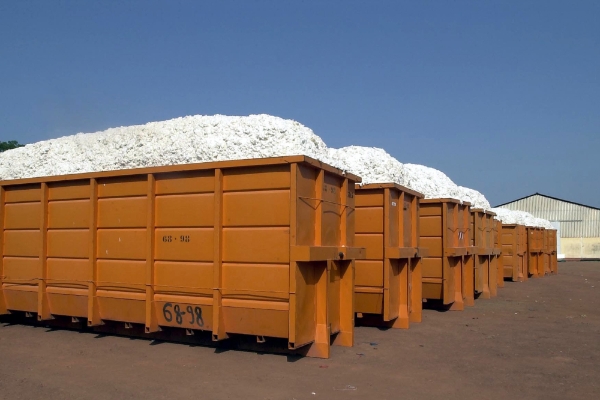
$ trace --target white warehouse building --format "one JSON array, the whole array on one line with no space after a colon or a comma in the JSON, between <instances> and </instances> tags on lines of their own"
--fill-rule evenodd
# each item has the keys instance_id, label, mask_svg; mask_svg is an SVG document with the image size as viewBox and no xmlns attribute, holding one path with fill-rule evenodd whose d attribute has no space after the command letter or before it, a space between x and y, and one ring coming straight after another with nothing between
<instances>
[{"instance_id":1,"label":"white warehouse building","mask_svg":"<svg viewBox=\"0 0 600 400\"><path fill-rule=\"evenodd\" d=\"M600 209L537 193L535 194L500 205L498 207L529 212L536 217L549 220L557 229L559 257L567 259L600 259Z\"/></svg>"}]
</instances>

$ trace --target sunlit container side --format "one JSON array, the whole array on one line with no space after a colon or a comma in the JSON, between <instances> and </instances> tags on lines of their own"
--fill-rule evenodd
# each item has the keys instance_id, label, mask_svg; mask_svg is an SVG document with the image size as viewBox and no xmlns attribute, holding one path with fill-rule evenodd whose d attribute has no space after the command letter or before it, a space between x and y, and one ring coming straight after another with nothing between
<instances>
[{"instance_id":1,"label":"sunlit container side","mask_svg":"<svg viewBox=\"0 0 600 400\"><path fill-rule=\"evenodd\" d=\"M439 300L445 305L449 305L451 310L464 310L464 297L468 291L463 292L463 286L467 283L473 281L472 268L468 269L462 257L469 254L470 246L469 211L470 203L452 199L427 199L420 202L420 215L419 219L420 245L426 248L429 256L422 258L422 295L423 299Z\"/></svg>"},{"instance_id":2,"label":"sunlit container side","mask_svg":"<svg viewBox=\"0 0 600 400\"><path fill-rule=\"evenodd\" d=\"M331 337L334 344L353 346L354 259L364 257L364 249L354 248L354 187L359 178L304 156L206 163L39 178L0 182L0 313L19 311L37 314L38 321L61 316L86 318L88 326L99 326L104 320L144 325L146 334L172 328L210 331L214 340L226 339L230 334L256 335L258 342L268 337L287 338L289 349L317 357L329 357Z\"/></svg>"},{"instance_id":3,"label":"sunlit container side","mask_svg":"<svg viewBox=\"0 0 600 400\"><path fill-rule=\"evenodd\" d=\"M357 323L398 328L408 328L410 322L420 322L422 306L421 287L421 266L420 259L425 253L425 249L419 246L419 201L425 196L395 183L379 184L357 185L355 194L356 214L356 245L366 249L366 260L356 260L355 300L355 310L358 318Z\"/></svg>"}]
</instances>

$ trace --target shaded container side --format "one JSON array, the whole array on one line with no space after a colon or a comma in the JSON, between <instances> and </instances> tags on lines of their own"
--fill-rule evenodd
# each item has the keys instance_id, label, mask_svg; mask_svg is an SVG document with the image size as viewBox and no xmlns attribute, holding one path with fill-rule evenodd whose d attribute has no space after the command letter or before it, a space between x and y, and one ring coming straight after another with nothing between
<instances>
[{"instance_id":1,"label":"shaded container side","mask_svg":"<svg viewBox=\"0 0 600 400\"><path fill-rule=\"evenodd\" d=\"M530 277L542 277L545 275L544 258L544 228L536 227L526 227L527 243L528 272Z\"/></svg>"},{"instance_id":2,"label":"shaded container side","mask_svg":"<svg viewBox=\"0 0 600 400\"><path fill-rule=\"evenodd\" d=\"M550 239L549 238L550 254L550 270L551 274L558 274L558 266L557 257L558 253L557 248L557 230L548 230L549 235Z\"/></svg>"},{"instance_id":3,"label":"shaded container side","mask_svg":"<svg viewBox=\"0 0 600 400\"><path fill-rule=\"evenodd\" d=\"M361 324L408 328L410 322L420 322L422 305L421 288L421 266L420 259L424 254L425 249L420 247L419 226L419 203L424 195L393 183L382 184L356 185L355 199L356 209L356 245L366 249L366 259L356 261L355 308Z\"/></svg>"},{"instance_id":4,"label":"shaded container side","mask_svg":"<svg viewBox=\"0 0 600 400\"><path fill-rule=\"evenodd\" d=\"M39 320L51 319L54 315L86 318L89 326L101 325L104 320L144 325L147 334L169 327L211 331L214 340L226 339L231 333L288 339L289 348L316 357L329 357L330 336L335 334L335 343L347 346L353 345L353 307L354 259L364 257L364 249L354 248L355 213L354 206L354 187L359 178L303 156L207 163L40 178L0 182L0 313L19 311L36 313Z\"/></svg>"},{"instance_id":5,"label":"shaded container side","mask_svg":"<svg viewBox=\"0 0 600 400\"><path fill-rule=\"evenodd\" d=\"M496 264L492 259L494 254L493 219L494 213L480 209L470 208L470 219L471 241L472 250L470 255L465 256L465 261L469 270L473 269L474 280L472 293L467 293L471 298L475 295L481 298L490 298L496 295L497 291L497 277ZM467 302L468 305L474 305L473 299L469 298Z\"/></svg>"},{"instance_id":6,"label":"shaded container side","mask_svg":"<svg viewBox=\"0 0 600 400\"><path fill-rule=\"evenodd\" d=\"M422 295L424 299L441 300L443 304L452 305L451 309L460 310L464 308L463 296L468 294L467 290L463 295L463 279L466 284L473 280L473 275L469 273L463 258L471 249L469 210L470 204L453 199L427 199L420 202L419 230L420 234L420 245L428 249L428 255L422 259Z\"/></svg>"},{"instance_id":7,"label":"shaded container side","mask_svg":"<svg viewBox=\"0 0 600 400\"><path fill-rule=\"evenodd\" d=\"M493 254L493 258L492 262L495 263L497 282L497 287L504 287L504 273L502 253L502 243L501 239L502 231L502 222L492 217L492 232L494 247Z\"/></svg>"},{"instance_id":8,"label":"shaded container side","mask_svg":"<svg viewBox=\"0 0 600 400\"><path fill-rule=\"evenodd\" d=\"M526 239L525 230L523 225L513 224L502 224L501 236L502 250L501 254L503 270L503 278L515 281L523 281L527 279L527 257L526 246L524 246L523 239Z\"/></svg>"}]
</instances>

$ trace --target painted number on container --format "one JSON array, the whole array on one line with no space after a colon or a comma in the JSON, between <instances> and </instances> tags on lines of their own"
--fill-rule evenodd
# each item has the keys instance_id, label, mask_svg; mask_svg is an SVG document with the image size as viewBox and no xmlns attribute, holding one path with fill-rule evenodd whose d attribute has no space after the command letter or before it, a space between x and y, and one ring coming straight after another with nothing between
<instances>
[{"instance_id":1,"label":"painted number on container","mask_svg":"<svg viewBox=\"0 0 600 400\"><path fill-rule=\"evenodd\" d=\"M162 236L162 242L168 243L177 242L177 241L185 243L189 243L191 240L189 235L180 235L179 237L170 235L164 235L166 236Z\"/></svg>"},{"instance_id":2,"label":"painted number on container","mask_svg":"<svg viewBox=\"0 0 600 400\"><path fill-rule=\"evenodd\" d=\"M175 318L175 322L179 325L183 324L184 320L184 317L187 318L189 324L198 326L203 328L204 324L202 314L202 310L199 306L193 307L190 305L187 306L183 312L182 307L178 304L169 303L165 303L163 307L163 316L167 322L172 322ZM185 317L186 313L189 317Z\"/></svg>"}]
</instances>

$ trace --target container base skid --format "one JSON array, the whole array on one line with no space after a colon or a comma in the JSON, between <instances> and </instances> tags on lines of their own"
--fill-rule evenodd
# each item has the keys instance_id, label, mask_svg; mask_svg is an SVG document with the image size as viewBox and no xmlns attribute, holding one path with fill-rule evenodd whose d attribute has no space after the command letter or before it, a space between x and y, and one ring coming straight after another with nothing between
<instances>
[{"instance_id":1,"label":"container base skid","mask_svg":"<svg viewBox=\"0 0 600 400\"><path fill-rule=\"evenodd\" d=\"M289 350L315 357L329 358L330 344L353 346L355 259L365 258L365 249L354 247L354 187L359 178L301 155L276 158L219 162L6 181L0 181L0 313L25 312L42 321L63 317L86 321L87 328L123 326L126 331L141 326L145 335L173 329L189 333L202 331L210 333L211 340L220 341L235 335L248 336L261 343L267 337L287 341Z\"/></svg>"}]
</instances>

